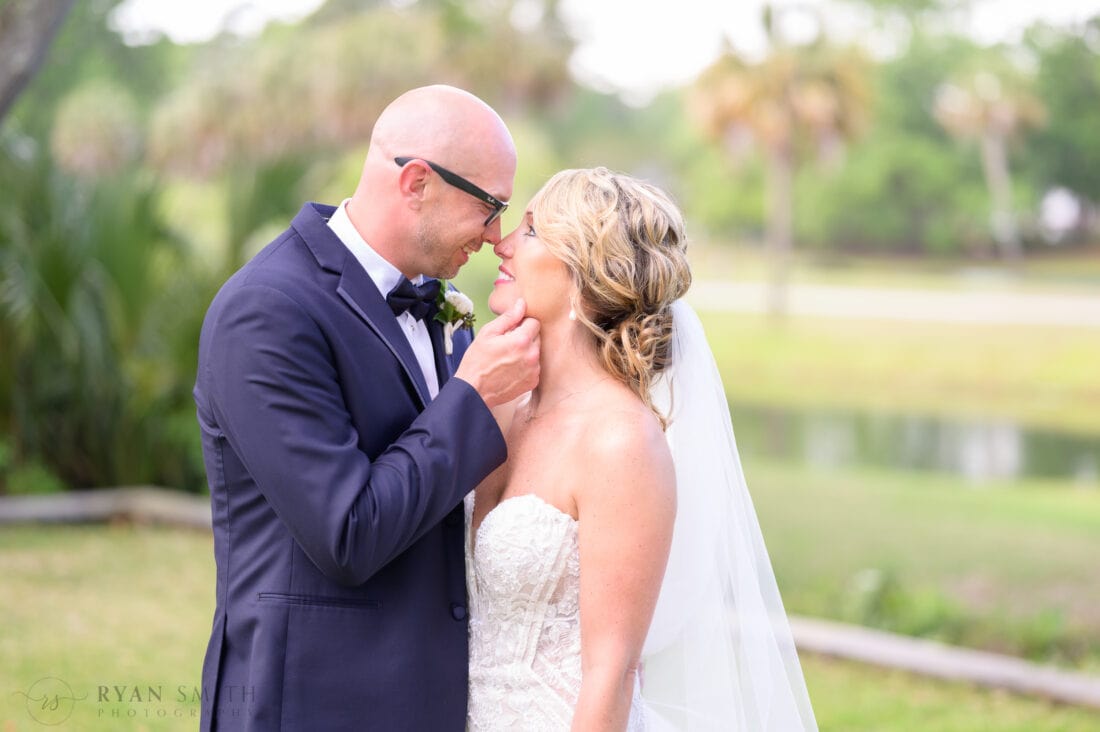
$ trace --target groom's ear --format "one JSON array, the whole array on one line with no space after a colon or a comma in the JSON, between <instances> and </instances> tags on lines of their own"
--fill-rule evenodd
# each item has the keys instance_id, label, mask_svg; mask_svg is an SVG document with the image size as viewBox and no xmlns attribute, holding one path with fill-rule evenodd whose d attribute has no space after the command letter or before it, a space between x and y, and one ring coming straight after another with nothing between
<instances>
[{"instance_id":1,"label":"groom's ear","mask_svg":"<svg viewBox=\"0 0 1100 732\"><path fill-rule=\"evenodd\" d=\"M428 180L430 176L430 170L425 163L415 159L409 161L402 169L398 178L398 185L401 196L412 210L420 210L428 190Z\"/></svg>"}]
</instances>

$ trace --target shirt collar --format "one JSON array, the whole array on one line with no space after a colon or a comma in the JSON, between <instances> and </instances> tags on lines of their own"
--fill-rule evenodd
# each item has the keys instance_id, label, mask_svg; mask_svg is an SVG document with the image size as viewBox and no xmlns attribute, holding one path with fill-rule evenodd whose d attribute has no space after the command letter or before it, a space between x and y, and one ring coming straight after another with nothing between
<instances>
[{"instance_id":1,"label":"shirt collar","mask_svg":"<svg viewBox=\"0 0 1100 732\"><path fill-rule=\"evenodd\" d=\"M328 225L364 269L384 298L403 278L401 271L371 247L362 237L351 221L346 209L349 198L340 203L329 220ZM418 275L412 279L413 284L421 284L425 279L423 275Z\"/></svg>"}]
</instances>

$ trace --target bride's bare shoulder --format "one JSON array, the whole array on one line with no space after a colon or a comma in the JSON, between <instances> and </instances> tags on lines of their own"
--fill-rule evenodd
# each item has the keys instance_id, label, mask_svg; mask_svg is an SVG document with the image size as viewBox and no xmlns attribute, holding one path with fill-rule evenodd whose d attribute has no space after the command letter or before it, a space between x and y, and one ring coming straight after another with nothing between
<instances>
[{"instance_id":1,"label":"bride's bare shoulder","mask_svg":"<svg viewBox=\"0 0 1100 732\"><path fill-rule=\"evenodd\" d=\"M667 441L659 420L649 408L639 401L615 404L600 412L597 418L589 419L578 441L579 465L588 479L581 482L583 494L597 492L605 498L618 497L631 503L638 501L662 505L675 498L675 472ZM578 503L585 498L581 494Z\"/></svg>"}]
</instances>

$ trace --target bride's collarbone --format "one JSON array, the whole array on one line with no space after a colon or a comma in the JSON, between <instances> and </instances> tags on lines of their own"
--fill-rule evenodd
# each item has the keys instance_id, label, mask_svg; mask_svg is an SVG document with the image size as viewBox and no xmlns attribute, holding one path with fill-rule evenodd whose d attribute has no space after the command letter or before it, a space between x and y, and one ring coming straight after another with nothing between
<instances>
[{"instance_id":1,"label":"bride's collarbone","mask_svg":"<svg viewBox=\"0 0 1100 732\"><path fill-rule=\"evenodd\" d=\"M592 451L586 448L587 441L606 427L608 409L628 414L627 410L619 409L619 402L597 399L601 395L593 394L591 398L569 404L563 409L552 410L539 414L528 412L526 403L517 410L505 435L509 459L491 479L480 486L475 497L475 524L503 501L529 494L533 494L577 519L577 496L584 489L586 477L591 474Z\"/></svg>"},{"instance_id":2,"label":"bride's collarbone","mask_svg":"<svg viewBox=\"0 0 1100 732\"><path fill-rule=\"evenodd\" d=\"M575 502L573 493L583 473L569 456L575 454L575 436L554 431L552 421L549 427L536 426L511 430L508 436L508 461L493 479L482 483L475 495L475 525L499 504L510 499L532 494L576 518Z\"/></svg>"},{"instance_id":3,"label":"bride's collarbone","mask_svg":"<svg viewBox=\"0 0 1100 732\"><path fill-rule=\"evenodd\" d=\"M505 436L510 456L532 444L536 445L540 451L561 454L563 450L574 448L584 435L600 417L601 411L594 405L577 405L572 408L551 410L540 414L528 408L517 410Z\"/></svg>"},{"instance_id":4,"label":"bride's collarbone","mask_svg":"<svg viewBox=\"0 0 1100 732\"><path fill-rule=\"evenodd\" d=\"M514 426L507 438L508 459L504 478L507 485L518 479L533 474L549 481L568 478L568 472L578 458L582 430L565 420L548 419L544 422L537 420L522 426Z\"/></svg>"}]
</instances>

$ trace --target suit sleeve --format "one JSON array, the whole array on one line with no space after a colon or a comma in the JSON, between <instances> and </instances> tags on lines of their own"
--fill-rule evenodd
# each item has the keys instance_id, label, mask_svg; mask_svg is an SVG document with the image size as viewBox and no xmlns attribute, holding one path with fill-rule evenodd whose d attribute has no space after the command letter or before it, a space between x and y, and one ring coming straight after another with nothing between
<instances>
[{"instance_id":1,"label":"suit sleeve","mask_svg":"<svg viewBox=\"0 0 1100 732\"><path fill-rule=\"evenodd\" d=\"M299 304L278 289L247 285L230 294L213 326L207 361L214 413L229 442L264 495L304 551L327 577L347 585L361 584L441 520L480 481L506 459L504 440L486 405L470 384L450 378L436 397L404 433L373 461L358 448L358 434L345 404L330 349L320 328Z\"/></svg>"}]
</instances>

